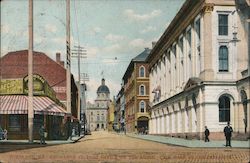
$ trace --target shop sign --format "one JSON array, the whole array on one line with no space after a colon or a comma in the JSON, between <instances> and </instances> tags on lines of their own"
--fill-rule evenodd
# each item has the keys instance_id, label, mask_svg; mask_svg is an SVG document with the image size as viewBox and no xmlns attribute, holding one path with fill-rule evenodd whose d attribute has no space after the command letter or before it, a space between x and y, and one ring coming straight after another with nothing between
<instances>
[{"instance_id":1,"label":"shop sign","mask_svg":"<svg viewBox=\"0 0 250 163\"><path fill-rule=\"evenodd\" d=\"M21 79L1 79L0 82L0 94L23 94L23 80Z\"/></svg>"},{"instance_id":2,"label":"shop sign","mask_svg":"<svg viewBox=\"0 0 250 163\"><path fill-rule=\"evenodd\" d=\"M33 74L33 93L36 95L42 95L46 92L44 92L45 88L44 90L45 84L45 80L40 76L35 74L34 76ZM27 75L24 79L24 92L27 93L28 93L28 77Z\"/></svg>"}]
</instances>

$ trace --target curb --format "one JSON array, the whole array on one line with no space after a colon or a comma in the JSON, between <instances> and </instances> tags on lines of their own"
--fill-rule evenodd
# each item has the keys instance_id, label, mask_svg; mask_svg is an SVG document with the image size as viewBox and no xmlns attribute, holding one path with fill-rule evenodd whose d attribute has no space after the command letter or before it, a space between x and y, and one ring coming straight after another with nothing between
<instances>
[{"instance_id":1,"label":"curb","mask_svg":"<svg viewBox=\"0 0 250 163\"><path fill-rule=\"evenodd\" d=\"M146 139L134 136L127 134L126 136L133 138L142 140L155 142L163 144L166 144L171 146L175 146L189 148L217 148L232 149L250 149L250 147L236 147L228 148L224 146L217 147L213 146L206 146L208 147L201 146L203 147L197 146L193 146L183 145L171 143L159 141L158 140Z\"/></svg>"}]
</instances>

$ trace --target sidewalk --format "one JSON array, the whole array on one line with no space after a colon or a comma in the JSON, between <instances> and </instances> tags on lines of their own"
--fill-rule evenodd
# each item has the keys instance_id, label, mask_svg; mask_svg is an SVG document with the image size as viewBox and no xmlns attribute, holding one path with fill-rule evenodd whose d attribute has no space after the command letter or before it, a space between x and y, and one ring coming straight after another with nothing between
<instances>
[{"instance_id":1,"label":"sidewalk","mask_svg":"<svg viewBox=\"0 0 250 163\"><path fill-rule=\"evenodd\" d=\"M82 136L76 136L72 137L72 140L68 139L69 140L48 140L44 141L47 143L44 145L53 145L66 144L75 143L84 137L84 135L80 135ZM3 144L3 145L6 144L21 145L36 144L40 144L40 140L34 140L33 143L29 143L28 140L0 140L0 145Z\"/></svg>"},{"instance_id":2,"label":"sidewalk","mask_svg":"<svg viewBox=\"0 0 250 163\"><path fill-rule=\"evenodd\" d=\"M126 135L130 137L146 140L157 142L170 145L180 146L194 148L225 148L225 143L227 143L223 140L210 140L210 142L205 142L201 140L195 140L197 139L192 140L188 140L180 138L168 137L163 136L147 135L140 135L127 133ZM232 148L246 148L250 149L250 140L246 141L231 140L233 141L231 142Z\"/></svg>"}]
</instances>

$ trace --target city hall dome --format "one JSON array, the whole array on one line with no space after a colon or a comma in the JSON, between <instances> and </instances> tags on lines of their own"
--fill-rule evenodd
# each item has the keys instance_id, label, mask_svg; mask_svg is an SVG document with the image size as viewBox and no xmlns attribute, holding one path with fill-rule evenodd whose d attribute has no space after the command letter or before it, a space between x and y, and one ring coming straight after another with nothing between
<instances>
[{"instance_id":1,"label":"city hall dome","mask_svg":"<svg viewBox=\"0 0 250 163\"><path fill-rule=\"evenodd\" d=\"M110 93L109 89L105 84L105 79L102 79L102 83L99 87L98 86L97 93Z\"/></svg>"}]
</instances>

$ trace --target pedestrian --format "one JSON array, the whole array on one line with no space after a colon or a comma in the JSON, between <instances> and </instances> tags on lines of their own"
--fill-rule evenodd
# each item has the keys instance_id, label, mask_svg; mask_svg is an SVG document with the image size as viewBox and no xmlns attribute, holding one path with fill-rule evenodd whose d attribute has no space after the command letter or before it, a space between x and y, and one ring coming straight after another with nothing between
<instances>
[{"instance_id":1,"label":"pedestrian","mask_svg":"<svg viewBox=\"0 0 250 163\"><path fill-rule=\"evenodd\" d=\"M226 127L224 129L224 134L226 138L226 148L227 146L231 147L231 139L233 130L231 126L230 127L230 122L228 122Z\"/></svg>"},{"instance_id":2,"label":"pedestrian","mask_svg":"<svg viewBox=\"0 0 250 163\"><path fill-rule=\"evenodd\" d=\"M45 130L43 125L42 125L39 130L40 140L40 144L45 144Z\"/></svg>"},{"instance_id":3,"label":"pedestrian","mask_svg":"<svg viewBox=\"0 0 250 163\"><path fill-rule=\"evenodd\" d=\"M3 133L4 131L4 139L7 140L8 140L8 135L7 137L8 132L7 129L4 129Z\"/></svg>"},{"instance_id":4,"label":"pedestrian","mask_svg":"<svg viewBox=\"0 0 250 163\"><path fill-rule=\"evenodd\" d=\"M205 132L204 130L205 138L205 142L209 142L210 141L208 137L210 135L209 128L208 130L207 126L205 126Z\"/></svg>"}]
</instances>

